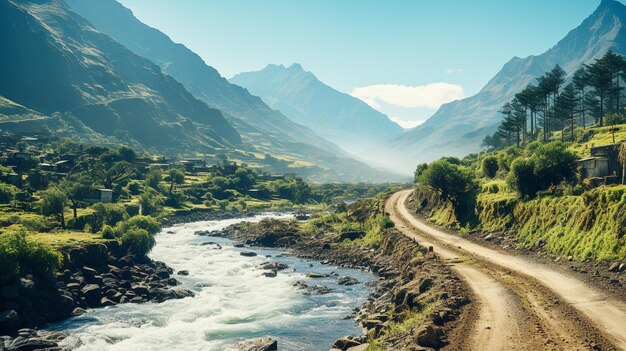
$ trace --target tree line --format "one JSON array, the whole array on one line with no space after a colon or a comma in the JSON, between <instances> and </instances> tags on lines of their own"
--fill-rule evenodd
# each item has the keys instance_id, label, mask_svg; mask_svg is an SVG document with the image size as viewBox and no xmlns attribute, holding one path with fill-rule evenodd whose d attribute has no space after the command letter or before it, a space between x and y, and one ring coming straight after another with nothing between
<instances>
[{"instance_id":1,"label":"tree line","mask_svg":"<svg viewBox=\"0 0 626 351\"><path fill-rule=\"evenodd\" d=\"M555 131L560 131L562 142L569 138L573 141L575 128L593 125L601 126L622 123L624 118L624 107L626 100L622 96L626 79L626 60L620 55L608 51L605 55L591 63L582 65L571 77L558 65L516 94L512 100L504 104L500 112L505 116L495 133L484 138L482 145L490 149L499 149L509 146L521 146L536 140L547 142Z\"/></svg>"}]
</instances>

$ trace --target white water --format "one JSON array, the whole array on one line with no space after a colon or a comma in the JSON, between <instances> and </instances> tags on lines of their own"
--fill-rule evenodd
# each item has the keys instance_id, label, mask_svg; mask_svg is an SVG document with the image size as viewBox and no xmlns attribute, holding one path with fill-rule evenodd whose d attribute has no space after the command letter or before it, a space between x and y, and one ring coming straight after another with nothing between
<instances>
[{"instance_id":1,"label":"white water","mask_svg":"<svg viewBox=\"0 0 626 351\"><path fill-rule=\"evenodd\" d=\"M275 250L253 249L260 256L244 257L239 254L243 249L234 248L228 239L194 236L196 230L220 230L243 219L227 220L192 223L165 229L157 238L157 244L150 256L154 259L163 261L176 270L189 270L189 276L174 276L183 283L182 287L192 289L197 295L193 298L167 301L159 304L126 304L90 311L84 315L54 326L52 329L66 331L70 335L61 346L79 350L151 350L230 350L236 342L256 337L271 336L279 340L279 350L328 350L332 342L341 336L360 333L353 320L342 319L365 300L369 291L363 284L374 277L360 271L339 269L314 262L306 262L293 257L274 257L281 252ZM356 278L363 283L351 287L336 285L336 278L309 279L304 275L308 272L327 273L333 271ZM332 287L333 293L319 296L306 296L292 285L299 280ZM263 271L257 268L260 263L271 260L286 263L297 270L280 271L275 279L262 276ZM217 242L224 246L221 250L198 244L209 241ZM245 220L258 221L271 215L263 215ZM176 234L164 234L168 230L173 230ZM273 255L270 260L265 255Z\"/></svg>"}]
</instances>

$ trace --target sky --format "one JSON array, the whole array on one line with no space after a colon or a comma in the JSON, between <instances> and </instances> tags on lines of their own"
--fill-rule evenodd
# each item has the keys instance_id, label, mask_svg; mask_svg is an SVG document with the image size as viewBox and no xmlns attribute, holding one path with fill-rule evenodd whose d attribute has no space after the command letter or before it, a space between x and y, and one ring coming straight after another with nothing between
<instances>
[{"instance_id":1,"label":"sky","mask_svg":"<svg viewBox=\"0 0 626 351\"><path fill-rule=\"evenodd\" d=\"M358 97L405 127L415 126L430 117L441 104L475 94L512 58L540 54L554 45L593 12L601 0L377 0L118 0L132 11L143 22L164 32L174 40L190 48L227 78L241 72L260 70L268 64L285 64L299 63L323 82L338 90Z\"/></svg>"}]
</instances>

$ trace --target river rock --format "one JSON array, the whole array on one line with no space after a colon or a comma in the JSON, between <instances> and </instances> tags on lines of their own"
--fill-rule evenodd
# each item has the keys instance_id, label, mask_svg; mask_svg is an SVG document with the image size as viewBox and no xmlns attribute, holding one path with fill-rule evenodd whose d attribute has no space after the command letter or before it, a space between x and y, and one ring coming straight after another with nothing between
<instances>
[{"instance_id":1,"label":"river rock","mask_svg":"<svg viewBox=\"0 0 626 351\"><path fill-rule=\"evenodd\" d=\"M58 347L57 343L52 341L42 339L37 337L33 337L27 338L19 336L8 345L7 349L10 351L24 351L41 350L45 349L47 350Z\"/></svg>"},{"instance_id":2,"label":"river rock","mask_svg":"<svg viewBox=\"0 0 626 351\"><path fill-rule=\"evenodd\" d=\"M189 271L187 270L181 270L177 272L177 275L183 276L187 276L189 275Z\"/></svg>"},{"instance_id":3,"label":"river rock","mask_svg":"<svg viewBox=\"0 0 626 351\"><path fill-rule=\"evenodd\" d=\"M249 257L253 257L257 256L257 253L255 252L247 251L244 251L240 252L241 257L242 256Z\"/></svg>"},{"instance_id":4,"label":"river rock","mask_svg":"<svg viewBox=\"0 0 626 351\"><path fill-rule=\"evenodd\" d=\"M79 307L76 307L72 312L72 314L71 314L73 317L80 316L88 312L84 309Z\"/></svg>"},{"instance_id":5,"label":"river rock","mask_svg":"<svg viewBox=\"0 0 626 351\"><path fill-rule=\"evenodd\" d=\"M323 274L311 272L309 273L307 273L307 277L310 278L323 278L328 276Z\"/></svg>"},{"instance_id":6,"label":"river rock","mask_svg":"<svg viewBox=\"0 0 626 351\"><path fill-rule=\"evenodd\" d=\"M274 271L270 272L265 272L264 271L263 276L270 278L275 278L277 275L278 274Z\"/></svg>"},{"instance_id":7,"label":"river rock","mask_svg":"<svg viewBox=\"0 0 626 351\"><path fill-rule=\"evenodd\" d=\"M365 343L358 346L351 347L346 351L364 351L369 347L369 343Z\"/></svg>"},{"instance_id":8,"label":"river rock","mask_svg":"<svg viewBox=\"0 0 626 351\"><path fill-rule=\"evenodd\" d=\"M278 351L278 344L276 340L272 338L268 337L264 337L264 338L249 340L240 343L235 346L235 349L239 351Z\"/></svg>"},{"instance_id":9,"label":"river rock","mask_svg":"<svg viewBox=\"0 0 626 351\"><path fill-rule=\"evenodd\" d=\"M100 286L95 284L89 284L81 289L81 293L82 293L86 303L91 307L97 307L99 304L101 297L102 299L102 294Z\"/></svg>"},{"instance_id":10,"label":"river rock","mask_svg":"<svg viewBox=\"0 0 626 351\"><path fill-rule=\"evenodd\" d=\"M346 286L358 284L360 282L356 279L348 276L343 276L338 279L338 284L340 285L344 285Z\"/></svg>"},{"instance_id":11,"label":"river rock","mask_svg":"<svg viewBox=\"0 0 626 351\"><path fill-rule=\"evenodd\" d=\"M346 351L350 348L358 346L360 346L360 344L358 341L354 340L349 337L344 337L344 338L337 339L333 345L333 347L341 350Z\"/></svg>"},{"instance_id":12,"label":"river rock","mask_svg":"<svg viewBox=\"0 0 626 351\"><path fill-rule=\"evenodd\" d=\"M277 262L265 262L260 265L261 269L270 270L280 271L288 268L290 267L286 264Z\"/></svg>"}]
</instances>

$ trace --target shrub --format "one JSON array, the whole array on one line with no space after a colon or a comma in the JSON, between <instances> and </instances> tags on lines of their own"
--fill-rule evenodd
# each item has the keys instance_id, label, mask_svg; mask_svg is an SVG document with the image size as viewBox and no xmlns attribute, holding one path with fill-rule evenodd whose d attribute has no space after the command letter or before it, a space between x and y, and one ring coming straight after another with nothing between
<instances>
[{"instance_id":1,"label":"shrub","mask_svg":"<svg viewBox=\"0 0 626 351\"><path fill-rule=\"evenodd\" d=\"M138 195L141 193L142 187L141 183L140 182L136 180L131 180L126 187L126 191L127 190L129 194L134 195Z\"/></svg>"},{"instance_id":2,"label":"shrub","mask_svg":"<svg viewBox=\"0 0 626 351\"><path fill-rule=\"evenodd\" d=\"M157 168L152 168L147 174L144 182L145 186L150 187L153 189L158 191L160 188L160 183L162 179L162 171Z\"/></svg>"},{"instance_id":3,"label":"shrub","mask_svg":"<svg viewBox=\"0 0 626 351\"><path fill-rule=\"evenodd\" d=\"M131 228L123 233L121 237L120 242L121 246L131 253L142 257L147 255L156 243L154 237L145 230L136 228Z\"/></svg>"},{"instance_id":4,"label":"shrub","mask_svg":"<svg viewBox=\"0 0 626 351\"><path fill-rule=\"evenodd\" d=\"M511 165L511 169L506 179L508 185L519 193L524 197L531 197L535 195L537 191L537 186L534 173L534 163L528 159L520 158L514 161Z\"/></svg>"},{"instance_id":5,"label":"shrub","mask_svg":"<svg viewBox=\"0 0 626 351\"><path fill-rule=\"evenodd\" d=\"M4 204L8 204L9 203L15 199L15 195L17 194L19 190L14 186L9 184L1 183L0 184L0 203Z\"/></svg>"},{"instance_id":6,"label":"shrub","mask_svg":"<svg viewBox=\"0 0 626 351\"><path fill-rule=\"evenodd\" d=\"M576 173L576 164L577 156L567 150L565 144L558 142L551 143L539 146L535 151L531 159L533 163L535 176L538 183L539 190L546 190L551 186L556 185L564 181L569 181L573 179Z\"/></svg>"},{"instance_id":7,"label":"shrub","mask_svg":"<svg viewBox=\"0 0 626 351\"><path fill-rule=\"evenodd\" d=\"M32 274L36 276L44 276L53 273L58 267L60 263L61 257L58 252L46 245L29 240L24 232L14 232L0 235L0 284L6 284L17 277L28 274Z\"/></svg>"},{"instance_id":8,"label":"shrub","mask_svg":"<svg viewBox=\"0 0 626 351\"><path fill-rule=\"evenodd\" d=\"M61 223L61 227L65 227L65 220L64 213L68 200L65 194L61 191L57 189L53 188L41 193L40 207L41 213L45 216L51 216L53 215L58 217Z\"/></svg>"},{"instance_id":9,"label":"shrub","mask_svg":"<svg viewBox=\"0 0 626 351\"><path fill-rule=\"evenodd\" d=\"M122 227L126 230L134 228L136 229L140 229L144 230L152 236L156 234L161 230L161 226L155 218L147 216L137 216L133 217L122 223Z\"/></svg>"},{"instance_id":10,"label":"shrub","mask_svg":"<svg viewBox=\"0 0 626 351\"><path fill-rule=\"evenodd\" d=\"M481 166L483 174L489 178L494 178L496 175L499 169L498 161L497 157L493 156L487 156L482 160L482 164Z\"/></svg>"},{"instance_id":11,"label":"shrub","mask_svg":"<svg viewBox=\"0 0 626 351\"><path fill-rule=\"evenodd\" d=\"M454 164L442 159L431 163L425 171L423 171L419 178L420 183L428 185L436 189L441 192L441 197L445 200L451 199L455 203L458 198L469 191L473 183L473 176L469 170L464 167Z\"/></svg>"},{"instance_id":12,"label":"shrub","mask_svg":"<svg viewBox=\"0 0 626 351\"><path fill-rule=\"evenodd\" d=\"M139 204L141 209L140 213L143 215L151 215L156 213L160 211L163 205L163 201L160 195L153 189L145 189L141 196L139 198Z\"/></svg>"},{"instance_id":13,"label":"shrub","mask_svg":"<svg viewBox=\"0 0 626 351\"><path fill-rule=\"evenodd\" d=\"M114 226L118 223L124 220L128 216L124 207L120 205L114 204L108 204L98 203L93 206L94 213L90 217L89 224L93 232L97 232L101 230L104 225Z\"/></svg>"}]
</instances>

